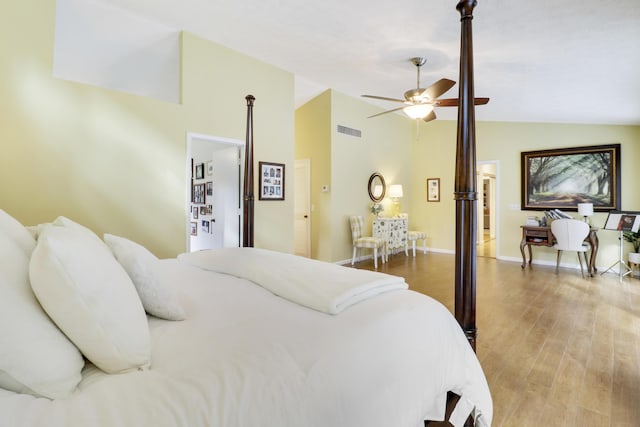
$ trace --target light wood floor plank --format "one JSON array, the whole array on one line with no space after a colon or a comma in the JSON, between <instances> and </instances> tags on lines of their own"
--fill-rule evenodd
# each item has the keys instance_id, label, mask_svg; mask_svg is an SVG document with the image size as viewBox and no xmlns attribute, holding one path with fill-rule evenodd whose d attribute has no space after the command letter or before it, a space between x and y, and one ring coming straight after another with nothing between
<instances>
[{"instance_id":1,"label":"light wood floor plank","mask_svg":"<svg viewBox=\"0 0 640 427\"><path fill-rule=\"evenodd\" d=\"M533 265L522 270L519 263L500 261L490 258L477 258L477 353L488 381L494 402L494 427L548 426L640 427L640 280L628 276L622 279L611 273L582 279L579 270L561 269L556 274L555 267ZM452 312L454 303L454 255L421 252L415 258L397 254L390 257L390 262L379 267L378 271L404 276L411 289L427 294L440 301ZM357 268L374 269L371 260L356 264Z\"/></svg>"}]
</instances>

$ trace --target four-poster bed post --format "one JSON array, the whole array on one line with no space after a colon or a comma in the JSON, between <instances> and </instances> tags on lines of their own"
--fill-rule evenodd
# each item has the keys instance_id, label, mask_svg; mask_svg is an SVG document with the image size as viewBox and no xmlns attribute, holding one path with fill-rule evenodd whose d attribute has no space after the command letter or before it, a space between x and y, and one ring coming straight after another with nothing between
<instances>
[{"instance_id":1,"label":"four-poster bed post","mask_svg":"<svg viewBox=\"0 0 640 427\"><path fill-rule=\"evenodd\" d=\"M477 211L475 133L473 58L472 29L473 9L477 4L477 0L460 0L456 8L461 16L461 37L458 116L455 187L454 198L456 202L456 239L455 262L455 316L475 352L477 332L475 321L476 301L476 226Z\"/></svg>"},{"instance_id":2,"label":"four-poster bed post","mask_svg":"<svg viewBox=\"0 0 640 427\"><path fill-rule=\"evenodd\" d=\"M243 196L243 247L254 247L254 192L253 163L253 105L255 98L252 94L245 97L247 104L246 139L245 152Z\"/></svg>"}]
</instances>

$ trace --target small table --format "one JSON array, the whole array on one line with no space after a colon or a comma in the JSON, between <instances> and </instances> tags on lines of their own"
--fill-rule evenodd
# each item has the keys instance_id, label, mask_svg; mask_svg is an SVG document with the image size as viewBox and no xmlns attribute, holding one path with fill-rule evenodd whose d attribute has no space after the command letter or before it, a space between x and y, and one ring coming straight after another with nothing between
<instances>
[{"instance_id":1,"label":"small table","mask_svg":"<svg viewBox=\"0 0 640 427\"><path fill-rule=\"evenodd\" d=\"M388 260L389 251L396 251L400 250L407 251L407 237L408 219L405 217L376 217L373 221L373 236L384 239L386 243L385 248L385 253Z\"/></svg>"},{"instance_id":2,"label":"small table","mask_svg":"<svg viewBox=\"0 0 640 427\"><path fill-rule=\"evenodd\" d=\"M521 225L523 237L520 246L523 262L521 267L524 269L527 263L525 252L525 246L528 246L529 258L528 264L532 264L532 246L543 246L550 247L555 244L555 239L551 231L551 226L531 226ZM597 232L598 228L590 227L590 231L585 241L589 243L591 247L591 251L588 264L588 272L591 277L598 271L595 264L599 243Z\"/></svg>"}]
</instances>

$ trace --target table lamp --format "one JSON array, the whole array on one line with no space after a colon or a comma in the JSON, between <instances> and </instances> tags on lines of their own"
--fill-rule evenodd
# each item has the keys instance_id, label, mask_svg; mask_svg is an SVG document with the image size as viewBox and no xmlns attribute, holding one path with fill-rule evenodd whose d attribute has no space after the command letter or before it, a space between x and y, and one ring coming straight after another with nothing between
<instances>
[{"instance_id":1,"label":"table lamp","mask_svg":"<svg viewBox=\"0 0 640 427\"><path fill-rule=\"evenodd\" d=\"M579 203L577 206L578 210L578 214L584 217L584 221L588 223L588 217L593 215L594 212L592 203Z\"/></svg>"},{"instance_id":2,"label":"table lamp","mask_svg":"<svg viewBox=\"0 0 640 427\"><path fill-rule=\"evenodd\" d=\"M402 185L398 184L394 184L389 187L389 196L392 200L393 206L393 215L396 216L400 213L400 201L399 199L403 197L403 190Z\"/></svg>"}]
</instances>

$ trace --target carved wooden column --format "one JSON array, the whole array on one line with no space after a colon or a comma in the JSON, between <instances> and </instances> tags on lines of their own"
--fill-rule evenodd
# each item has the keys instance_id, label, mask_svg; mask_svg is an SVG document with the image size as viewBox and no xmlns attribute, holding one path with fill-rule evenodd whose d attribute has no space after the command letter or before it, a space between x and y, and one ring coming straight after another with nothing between
<instances>
[{"instance_id":1,"label":"carved wooden column","mask_svg":"<svg viewBox=\"0 0 640 427\"><path fill-rule=\"evenodd\" d=\"M253 161L253 105L256 98L252 95L247 95L245 98L247 102L246 140L245 151L244 174L243 197L243 247L254 247L254 183L253 172L254 168Z\"/></svg>"},{"instance_id":2,"label":"carved wooden column","mask_svg":"<svg viewBox=\"0 0 640 427\"><path fill-rule=\"evenodd\" d=\"M476 299L476 253L477 211L475 129L473 58L472 31L473 10L477 3L476 0L460 0L456 8L461 13L461 40L458 120L456 159L456 171L454 197L456 204L455 293L455 316L475 352L477 332L475 321Z\"/></svg>"}]
</instances>

